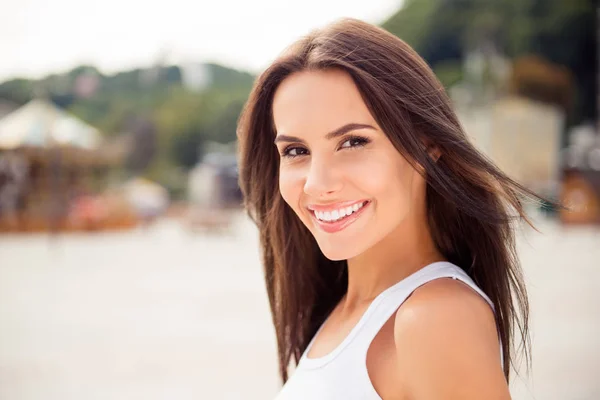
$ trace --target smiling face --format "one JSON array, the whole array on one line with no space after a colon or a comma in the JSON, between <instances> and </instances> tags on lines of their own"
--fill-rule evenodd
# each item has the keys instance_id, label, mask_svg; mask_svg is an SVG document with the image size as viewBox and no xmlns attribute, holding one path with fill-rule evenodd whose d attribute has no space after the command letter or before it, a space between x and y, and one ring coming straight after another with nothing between
<instances>
[{"instance_id":1,"label":"smiling face","mask_svg":"<svg viewBox=\"0 0 600 400\"><path fill-rule=\"evenodd\" d=\"M295 72L283 81L276 91L273 103L273 117L277 134L275 141L280 157L279 186L282 197L312 233L325 256L333 260L350 259L367 251L387 237L411 233L406 229L415 211L423 207L425 187L424 180L396 149L381 129L369 111L351 77L345 72L337 70Z\"/></svg>"}]
</instances>

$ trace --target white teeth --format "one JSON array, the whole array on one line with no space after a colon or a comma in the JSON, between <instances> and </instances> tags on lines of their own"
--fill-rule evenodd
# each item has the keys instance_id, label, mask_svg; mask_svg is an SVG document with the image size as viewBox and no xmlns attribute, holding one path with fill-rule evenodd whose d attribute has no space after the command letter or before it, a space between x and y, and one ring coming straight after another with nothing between
<instances>
[{"instance_id":1,"label":"white teeth","mask_svg":"<svg viewBox=\"0 0 600 400\"><path fill-rule=\"evenodd\" d=\"M359 203L337 210L321 212L322 211L314 211L315 216L320 220L330 222L336 221L350 215L358 210L363 207L364 203L358 204Z\"/></svg>"}]
</instances>

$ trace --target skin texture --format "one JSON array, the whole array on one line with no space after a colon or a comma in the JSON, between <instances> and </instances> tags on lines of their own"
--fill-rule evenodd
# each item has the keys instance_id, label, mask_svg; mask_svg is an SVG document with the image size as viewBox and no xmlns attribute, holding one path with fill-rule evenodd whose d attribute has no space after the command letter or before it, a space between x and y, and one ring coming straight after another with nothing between
<instances>
[{"instance_id":1,"label":"skin texture","mask_svg":"<svg viewBox=\"0 0 600 400\"><path fill-rule=\"evenodd\" d=\"M309 357L321 357L333 350L345 337L360 318L372 300L385 289L431 262L443 260L432 240L426 218L425 179L395 148L373 118L349 74L338 70L296 72L283 81L275 93L273 115L277 135L275 144L280 155L279 183L281 196L312 233L325 257L336 260L348 259L348 290L313 343ZM367 366L373 385L383 399L509 399L508 388L501 369L498 340L492 310L482 298L460 282L441 278L418 289L380 331L369 349ZM309 206L326 207L336 202L369 201L358 219L341 231L330 233L322 230ZM340 135L329 134L349 124L363 125ZM439 156L434 149L431 154L434 159Z\"/></svg>"}]
</instances>

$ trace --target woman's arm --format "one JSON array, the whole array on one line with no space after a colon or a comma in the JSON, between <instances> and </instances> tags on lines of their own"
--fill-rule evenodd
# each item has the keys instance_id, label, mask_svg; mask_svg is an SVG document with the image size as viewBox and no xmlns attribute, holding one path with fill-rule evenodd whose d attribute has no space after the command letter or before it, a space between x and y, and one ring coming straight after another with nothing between
<instances>
[{"instance_id":1,"label":"woman's arm","mask_svg":"<svg viewBox=\"0 0 600 400\"><path fill-rule=\"evenodd\" d=\"M440 279L429 283L416 290L397 312L394 324L394 335L398 367L400 391L407 393L410 400L482 400L503 400L510 399L508 387L501 365L500 348L493 312L487 302L477 293L461 282L450 279Z\"/></svg>"}]
</instances>

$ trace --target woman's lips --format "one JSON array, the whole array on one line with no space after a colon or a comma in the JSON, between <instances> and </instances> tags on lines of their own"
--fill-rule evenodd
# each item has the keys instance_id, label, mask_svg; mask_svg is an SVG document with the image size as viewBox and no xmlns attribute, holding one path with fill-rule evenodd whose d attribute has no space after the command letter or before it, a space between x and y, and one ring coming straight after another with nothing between
<instances>
[{"instance_id":1,"label":"woman's lips","mask_svg":"<svg viewBox=\"0 0 600 400\"><path fill-rule=\"evenodd\" d=\"M333 233L341 231L354 222L360 217L366 208L370 206L371 201L366 201L364 205L358 210L349 215L332 222L320 220L315 215L314 211L311 211L312 218L316 221L317 226L322 230L328 233Z\"/></svg>"},{"instance_id":2,"label":"woman's lips","mask_svg":"<svg viewBox=\"0 0 600 400\"><path fill-rule=\"evenodd\" d=\"M345 207L352 206L356 204L364 204L368 200L355 200L353 201L348 201L342 202L332 203L325 205L313 204L309 204L307 208L312 211L318 211L322 212L338 210Z\"/></svg>"}]
</instances>

